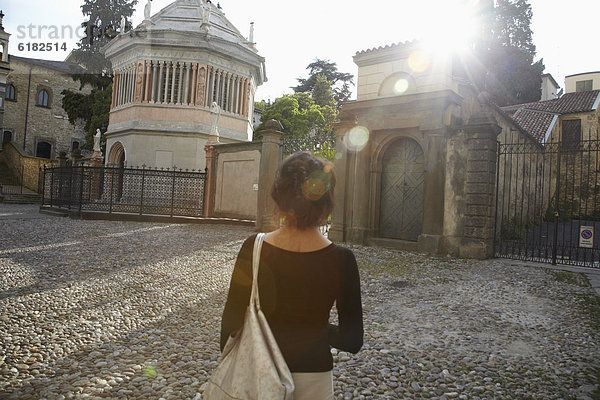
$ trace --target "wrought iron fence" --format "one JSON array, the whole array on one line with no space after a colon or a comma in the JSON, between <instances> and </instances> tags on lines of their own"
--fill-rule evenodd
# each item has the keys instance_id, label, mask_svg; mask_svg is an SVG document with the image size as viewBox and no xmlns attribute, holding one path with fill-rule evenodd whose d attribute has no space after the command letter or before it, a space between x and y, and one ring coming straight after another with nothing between
<instances>
[{"instance_id":1,"label":"wrought iron fence","mask_svg":"<svg viewBox=\"0 0 600 400\"><path fill-rule=\"evenodd\" d=\"M93 211L111 213L126 213L143 215L180 216L199 217L203 216L204 194L206 176L204 172L174 169L129 168L117 167L66 166L45 168L43 176L42 205L77 211Z\"/></svg>"},{"instance_id":2,"label":"wrought iron fence","mask_svg":"<svg viewBox=\"0 0 600 400\"><path fill-rule=\"evenodd\" d=\"M334 133L312 133L308 135L299 137L284 135L283 142L283 155L286 156L299 151L307 151L317 156L330 161L334 161L335 151L335 145L336 141Z\"/></svg>"},{"instance_id":3,"label":"wrought iron fence","mask_svg":"<svg viewBox=\"0 0 600 400\"><path fill-rule=\"evenodd\" d=\"M495 250L496 256L526 260L593 267L600 267L600 181L600 140L594 139L570 143L553 142L544 144L521 141L499 145L496 211ZM591 235L591 240L580 240L581 236Z\"/></svg>"},{"instance_id":4,"label":"wrought iron fence","mask_svg":"<svg viewBox=\"0 0 600 400\"><path fill-rule=\"evenodd\" d=\"M5 168L6 174L3 174L2 178L0 181L0 194L23 194L24 190L24 178L23 180L24 173L24 166L20 166L20 168Z\"/></svg>"}]
</instances>

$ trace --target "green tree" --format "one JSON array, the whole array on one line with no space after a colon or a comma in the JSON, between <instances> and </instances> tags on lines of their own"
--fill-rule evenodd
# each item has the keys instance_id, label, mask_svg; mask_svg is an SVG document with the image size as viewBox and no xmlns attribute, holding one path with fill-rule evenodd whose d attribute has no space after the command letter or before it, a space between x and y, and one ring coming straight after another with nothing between
<instances>
[{"instance_id":1,"label":"green tree","mask_svg":"<svg viewBox=\"0 0 600 400\"><path fill-rule=\"evenodd\" d=\"M67 113L70 122L73 123L80 118L85 120L86 142L82 147L91 151L93 144L93 137L97 129L105 130L108 125L108 118L112 93L112 67L101 51L102 47L118 34L117 30L122 17L130 19L138 0L86 0L81 7L85 20L82 25L86 30L86 36L79 41L78 46L71 54L70 59L85 68L85 73L73 74L73 79L79 81L82 88L86 83L92 86L91 94L86 95L68 90L63 91L63 108ZM126 24L126 29L131 27L130 24Z\"/></svg>"},{"instance_id":2,"label":"green tree","mask_svg":"<svg viewBox=\"0 0 600 400\"><path fill-rule=\"evenodd\" d=\"M306 67L309 71L309 78L297 78L298 85L292 88L296 93L303 92L312 92L314 87L317 82L317 77L320 75L324 75L331 85L331 89L336 103L336 108L340 106L342 102L347 101L350 97L351 93L350 89L350 85L354 85L353 80L353 75L348 73L338 72L336 63L328 60L316 59Z\"/></svg>"},{"instance_id":3,"label":"green tree","mask_svg":"<svg viewBox=\"0 0 600 400\"><path fill-rule=\"evenodd\" d=\"M481 90L485 90L490 94L493 101L500 106L537 101L541 98L541 85L544 68L543 60L533 62L537 51L532 38L531 24L532 12L531 7L526 0L497 0L497 4L492 13L494 17L488 27L488 33L483 35L487 37L475 46L477 55L484 69L472 75L474 80Z\"/></svg>"},{"instance_id":4,"label":"green tree","mask_svg":"<svg viewBox=\"0 0 600 400\"><path fill-rule=\"evenodd\" d=\"M330 82L327 79L325 75L319 74L316 79L315 85L313 86L312 93L312 98L315 104L322 106L335 106L335 102L332 91Z\"/></svg>"},{"instance_id":5,"label":"green tree","mask_svg":"<svg viewBox=\"0 0 600 400\"><path fill-rule=\"evenodd\" d=\"M320 108L310 98L309 102L304 94L295 94L291 95L285 95L275 100L272 105L265 110L261 118L263 123L271 119L276 119L282 124L284 133L296 137L300 137L308 134L313 126L321 126L325 123L323 114ZM262 123L257 129L255 139L260 138L260 131L264 128ZM299 99L305 103L302 109L300 106Z\"/></svg>"}]
</instances>

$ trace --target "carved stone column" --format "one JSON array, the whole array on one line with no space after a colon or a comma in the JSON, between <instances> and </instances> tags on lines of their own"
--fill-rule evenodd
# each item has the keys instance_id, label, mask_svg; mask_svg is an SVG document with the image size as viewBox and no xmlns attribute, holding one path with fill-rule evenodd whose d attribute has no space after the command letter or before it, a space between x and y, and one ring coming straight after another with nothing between
<instances>
[{"instance_id":1,"label":"carved stone column","mask_svg":"<svg viewBox=\"0 0 600 400\"><path fill-rule=\"evenodd\" d=\"M163 103L164 98L163 95L163 87L164 89L163 80L163 70L165 66L165 62L163 61L159 61L159 70L158 91L158 97L156 101L158 103Z\"/></svg>"},{"instance_id":2,"label":"carved stone column","mask_svg":"<svg viewBox=\"0 0 600 400\"><path fill-rule=\"evenodd\" d=\"M172 79L171 90L170 103L173 104L175 103L176 82L177 63L178 62L172 62Z\"/></svg>"},{"instance_id":3,"label":"carved stone column","mask_svg":"<svg viewBox=\"0 0 600 400\"><path fill-rule=\"evenodd\" d=\"M183 67L181 61L179 64L179 78L177 96L177 103L178 105L182 104L182 93L183 73Z\"/></svg>"},{"instance_id":4,"label":"carved stone column","mask_svg":"<svg viewBox=\"0 0 600 400\"><path fill-rule=\"evenodd\" d=\"M184 64L185 72L184 94L184 96L183 104L188 106L189 100L189 96L190 76L190 67L189 63L185 62Z\"/></svg>"},{"instance_id":5,"label":"carved stone column","mask_svg":"<svg viewBox=\"0 0 600 400\"><path fill-rule=\"evenodd\" d=\"M157 91L158 73L157 75L158 66L156 61L151 61L152 67L152 91L151 96L150 103L155 103L157 100Z\"/></svg>"},{"instance_id":6,"label":"carved stone column","mask_svg":"<svg viewBox=\"0 0 600 400\"><path fill-rule=\"evenodd\" d=\"M150 100L150 96L152 76L152 70L151 61L146 59L145 64L145 82L146 82L144 94L144 98L143 102L147 104Z\"/></svg>"},{"instance_id":7,"label":"carved stone column","mask_svg":"<svg viewBox=\"0 0 600 400\"><path fill-rule=\"evenodd\" d=\"M197 73L198 63L193 63L192 66L192 81L191 85L190 102L191 105L196 105L196 93Z\"/></svg>"}]
</instances>

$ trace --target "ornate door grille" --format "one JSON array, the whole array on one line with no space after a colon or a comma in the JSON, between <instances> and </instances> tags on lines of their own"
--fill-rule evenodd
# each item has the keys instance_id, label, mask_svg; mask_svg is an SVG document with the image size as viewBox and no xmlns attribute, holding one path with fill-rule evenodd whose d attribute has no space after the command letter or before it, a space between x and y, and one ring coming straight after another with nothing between
<instances>
[{"instance_id":1,"label":"ornate door grille","mask_svg":"<svg viewBox=\"0 0 600 400\"><path fill-rule=\"evenodd\" d=\"M424 179L424 154L418 143L411 139L405 138L399 140L390 146L384 155L381 182L381 193L379 233L381 237L416 241L422 230Z\"/></svg>"}]
</instances>

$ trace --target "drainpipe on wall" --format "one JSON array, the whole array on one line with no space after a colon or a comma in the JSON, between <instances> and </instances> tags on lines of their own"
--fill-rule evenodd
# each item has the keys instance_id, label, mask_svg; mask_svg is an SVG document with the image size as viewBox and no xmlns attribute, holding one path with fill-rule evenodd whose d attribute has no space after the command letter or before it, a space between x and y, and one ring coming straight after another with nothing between
<instances>
[{"instance_id":1,"label":"drainpipe on wall","mask_svg":"<svg viewBox=\"0 0 600 400\"><path fill-rule=\"evenodd\" d=\"M23 137L23 151L26 152L26 140L28 121L28 115L30 96L31 79L32 67L30 67L29 70L28 86L27 97L26 108L25 121Z\"/></svg>"}]
</instances>

